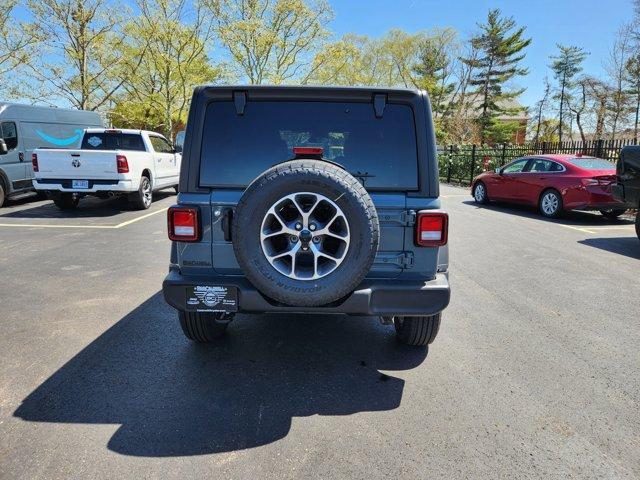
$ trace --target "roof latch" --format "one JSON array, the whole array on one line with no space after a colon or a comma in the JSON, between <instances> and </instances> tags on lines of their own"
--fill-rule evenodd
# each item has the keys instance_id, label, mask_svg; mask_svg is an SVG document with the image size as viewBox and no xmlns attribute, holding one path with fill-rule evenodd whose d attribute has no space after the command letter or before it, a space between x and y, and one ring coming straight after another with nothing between
<instances>
[{"instance_id":1,"label":"roof latch","mask_svg":"<svg viewBox=\"0 0 640 480\"><path fill-rule=\"evenodd\" d=\"M233 98L237 115L243 115L244 113L245 108L246 104L246 93L244 92L238 91L234 91L233 94Z\"/></svg>"},{"instance_id":2,"label":"roof latch","mask_svg":"<svg viewBox=\"0 0 640 480\"><path fill-rule=\"evenodd\" d=\"M375 113L376 118L382 118L387 101L387 94L374 94L373 100Z\"/></svg>"}]
</instances>

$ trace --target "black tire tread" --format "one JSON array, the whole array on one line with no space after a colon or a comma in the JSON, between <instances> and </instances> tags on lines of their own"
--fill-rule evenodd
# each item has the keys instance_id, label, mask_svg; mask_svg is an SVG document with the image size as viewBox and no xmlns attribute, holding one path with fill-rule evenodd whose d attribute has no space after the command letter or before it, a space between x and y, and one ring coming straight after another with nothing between
<instances>
[{"instance_id":1,"label":"black tire tread","mask_svg":"<svg viewBox=\"0 0 640 480\"><path fill-rule=\"evenodd\" d=\"M636 214L635 224L635 228L638 239L640 240L640 205Z\"/></svg>"},{"instance_id":2,"label":"black tire tread","mask_svg":"<svg viewBox=\"0 0 640 480\"><path fill-rule=\"evenodd\" d=\"M408 345L417 346L425 346L432 343L438 334L441 320L441 313L430 316L408 316L402 317L402 322L396 322L395 327L397 336L400 341Z\"/></svg>"},{"instance_id":3,"label":"black tire tread","mask_svg":"<svg viewBox=\"0 0 640 480\"><path fill-rule=\"evenodd\" d=\"M75 200L72 194L68 193L63 193L56 195L53 199L54 203L59 209L64 210L71 210L77 207L79 202L77 198Z\"/></svg>"},{"instance_id":4,"label":"black tire tread","mask_svg":"<svg viewBox=\"0 0 640 480\"><path fill-rule=\"evenodd\" d=\"M362 184L347 171L333 164L322 160L300 159L285 162L270 168L254 180L247 188L236 208L236 216L246 209L248 200L252 197L252 192L259 191L268 183L280 177L299 174L314 175L330 181L336 181L345 188L355 191L357 200L366 214L371 235L371 242L369 246L370 257L368 262L364 262L358 272L345 282L341 279L339 292L335 296L335 300L343 297L350 293L359 285L370 269L377 251L379 238L379 227L377 210L370 196ZM242 261L243 257L240 251L239 242L234 241L233 245L235 254L241 267L247 276L251 276L250 267ZM296 306L317 306L318 304L314 295L307 295L306 298L296 302ZM235 240L243 235L238 221L233 221L232 236ZM264 292L276 298L273 292Z\"/></svg>"},{"instance_id":5,"label":"black tire tread","mask_svg":"<svg viewBox=\"0 0 640 480\"><path fill-rule=\"evenodd\" d=\"M223 323L217 322L215 314L203 314L195 312L179 311L178 315L181 327L185 336L190 340L200 343L205 343L210 342L224 335L228 326L228 322Z\"/></svg>"},{"instance_id":6,"label":"black tire tread","mask_svg":"<svg viewBox=\"0 0 640 480\"><path fill-rule=\"evenodd\" d=\"M609 219L616 219L620 216L626 212L626 209L613 209L609 210L600 210L601 215Z\"/></svg>"}]
</instances>

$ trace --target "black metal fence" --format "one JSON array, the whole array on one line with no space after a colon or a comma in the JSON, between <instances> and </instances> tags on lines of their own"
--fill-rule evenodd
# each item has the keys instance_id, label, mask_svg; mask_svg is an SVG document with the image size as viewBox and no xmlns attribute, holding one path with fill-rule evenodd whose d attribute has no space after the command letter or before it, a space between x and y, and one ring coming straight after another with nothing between
<instances>
[{"instance_id":1,"label":"black metal fence","mask_svg":"<svg viewBox=\"0 0 640 480\"><path fill-rule=\"evenodd\" d=\"M514 159L529 155L552 154L579 154L601 158L615 162L622 147L638 143L633 139L621 139L619 140L596 140L584 142L545 142L516 145L483 146L475 145L454 145L439 147L438 151L440 179L449 183L470 184L473 178L481 172L502 166Z\"/></svg>"}]
</instances>

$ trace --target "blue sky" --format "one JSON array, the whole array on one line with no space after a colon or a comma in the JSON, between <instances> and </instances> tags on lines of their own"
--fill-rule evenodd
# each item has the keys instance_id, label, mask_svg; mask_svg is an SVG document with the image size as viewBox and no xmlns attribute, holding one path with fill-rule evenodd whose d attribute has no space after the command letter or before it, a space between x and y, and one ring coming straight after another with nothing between
<instances>
[{"instance_id":1,"label":"blue sky","mask_svg":"<svg viewBox=\"0 0 640 480\"><path fill-rule=\"evenodd\" d=\"M331 28L338 36L349 32L378 36L395 27L414 32L434 27L450 26L458 30L464 39L475 31L477 21L483 21L489 9L500 8L503 13L514 17L518 24L526 26L528 35L534 39L527 51L525 62L530 71L529 75L518 80L518 85L527 89L520 99L524 105L532 105L542 95L544 75L548 73L549 55L555 52L555 43L569 44L581 46L591 54L585 62L585 72L596 76L603 75L603 63L613 42L618 28L632 17L633 11L632 0L496 0L492 1L466 0L437 1L432 0L329 0L335 12L335 19Z\"/></svg>"}]
</instances>

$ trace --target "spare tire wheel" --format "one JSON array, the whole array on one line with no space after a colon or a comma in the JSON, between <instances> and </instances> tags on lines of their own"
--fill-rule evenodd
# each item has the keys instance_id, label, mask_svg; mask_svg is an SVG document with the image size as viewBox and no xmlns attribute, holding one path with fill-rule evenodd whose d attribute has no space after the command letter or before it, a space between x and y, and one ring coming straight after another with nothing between
<instances>
[{"instance_id":1,"label":"spare tire wheel","mask_svg":"<svg viewBox=\"0 0 640 480\"><path fill-rule=\"evenodd\" d=\"M239 201L233 219L232 236L235 255L240 266L251 283L266 296L291 306L320 306L345 297L355 289L369 271L377 251L379 239L379 227L376 209L370 196L358 180L339 166L320 160L301 159L281 163L265 171L250 184Z\"/></svg>"}]
</instances>

